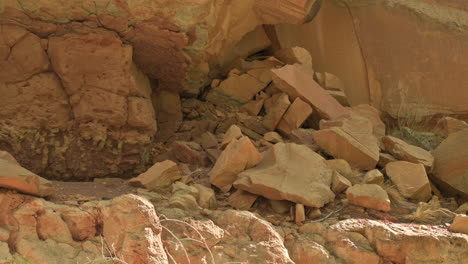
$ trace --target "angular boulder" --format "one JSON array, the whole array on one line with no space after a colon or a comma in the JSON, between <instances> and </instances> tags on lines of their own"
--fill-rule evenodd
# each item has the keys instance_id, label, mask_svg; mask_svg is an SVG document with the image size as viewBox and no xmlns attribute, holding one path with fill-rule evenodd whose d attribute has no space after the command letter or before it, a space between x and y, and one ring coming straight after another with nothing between
<instances>
[{"instance_id":1,"label":"angular boulder","mask_svg":"<svg viewBox=\"0 0 468 264\"><path fill-rule=\"evenodd\" d=\"M394 162L391 162L386 165L385 170L387 175L396 186L401 194L405 197L422 202L425 202L431 198L431 188L429 180L425 169L423 165L404 161L398 161Z\"/></svg>"},{"instance_id":2,"label":"angular boulder","mask_svg":"<svg viewBox=\"0 0 468 264\"><path fill-rule=\"evenodd\" d=\"M325 204L333 200L335 195L330 189L333 171L326 164L324 159L319 155L305 146L292 143L277 143L266 152L262 161L254 168L245 171L239 174L238 180L233 183L236 188L260 195L272 200L287 200L313 207L321 207Z\"/></svg>"},{"instance_id":3,"label":"angular boulder","mask_svg":"<svg viewBox=\"0 0 468 264\"><path fill-rule=\"evenodd\" d=\"M299 64L285 66L279 69L275 69L271 70L273 74L273 81L276 86L294 99L298 97L313 106L320 114L322 118L329 119L334 119L347 113L348 113L348 110L322 88L314 81L313 71Z\"/></svg>"},{"instance_id":4,"label":"angular boulder","mask_svg":"<svg viewBox=\"0 0 468 264\"><path fill-rule=\"evenodd\" d=\"M375 168L379 159L379 147L377 138L374 136L372 123L367 119L356 115L352 115L335 121L325 121L320 123L321 130L314 132L314 138L318 145L328 153L338 159L344 159L353 167L365 170L370 170Z\"/></svg>"},{"instance_id":5,"label":"angular boulder","mask_svg":"<svg viewBox=\"0 0 468 264\"><path fill-rule=\"evenodd\" d=\"M433 171L432 172L434 181L442 188L448 191L455 192L468 198L468 129L465 129L452 134L439 145L433 152L434 158L435 158Z\"/></svg>"},{"instance_id":6,"label":"angular boulder","mask_svg":"<svg viewBox=\"0 0 468 264\"><path fill-rule=\"evenodd\" d=\"M224 151L220 155L211 171L208 174L210 178L210 183L218 187L224 192L229 191L232 186L232 183L236 180L239 173L258 164L262 159L261 155L251 141L246 137L242 137L239 139L234 139L229 143Z\"/></svg>"},{"instance_id":7,"label":"angular boulder","mask_svg":"<svg viewBox=\"0 0 468 264\"><path fill-rule=\"evenodd\" d=\"M386 151L392 155L399 160L408 161L410 162L423 164L427 168L431 168L433 165L434 159L431 153L419 147L411 145L402 140L395 137L390 136L386 136L382 138L382 143L384 144Z\"/></svg>"},{"instance_id":8,"label":"angular boulder","mask_svg":"<svg viewBox=\"0 0 468 264\"><path fill-rule=\"evenodd\" d=\"M263 119L263 123L264 127L270 131L275 130L282 118L285 113L288 109L291 103L286 93L280 93L274 95L265 102L265 108L267 113Z\"/></svg>"},{"instance_id":9,"label":"angular boulder","mask_svg":"<svg viewBox=\"0 0 468 264\"><path fill-rule=\"evenodd\" d=\"M347 189L346 194L347 198L350 203L360 206L372 209L384 211L390 211L390 201L387 192L383 188L378 185L374 184L357 184Z\"/></svg>"},{"instance_id":10,"label":"angular boulder","mask_svg":"<svg viewBox=\"0 0 468 264\"><path fill-rule=\"evenodd\" d=\"M52 195L55 191L53 187L51 182L20 166L13 157L6 152L0 151L0 187L16 190L21 192L29 194L43 197Z\"/></svg>"},{"instance_id":11,"label":"angular boulder","mask_svg":"<svg viewBox=\"0 0 468 264\"><path fill-rule=\"evenodd\" d=\"M277 129L281 132L286 135L290 135L292 131L301 127L308 117L312 114L313 110L310 105L306 103L299 98L296 98L292 104L289 107L279 123Z\"/></svg>"},{"instance_id":12,"label":"angular boulder","mask_svg":"<svg viewBox=\"0 0 468 264\"><path fill-rule=\"evenodd\" d=\"M169 160L165 160L167 161L159 162L154 165L145 172L136 177L129 180L129 184L133 186L146 188L152 191L168 191L174 181L181 179L181 175L178 167L176 163Z\"/></svg>"}]
</instances>

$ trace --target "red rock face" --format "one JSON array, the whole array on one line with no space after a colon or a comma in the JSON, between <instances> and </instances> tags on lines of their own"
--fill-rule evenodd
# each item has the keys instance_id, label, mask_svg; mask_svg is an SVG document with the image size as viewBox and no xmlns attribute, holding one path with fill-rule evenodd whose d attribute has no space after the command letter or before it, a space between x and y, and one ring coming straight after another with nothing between
<instances>
[{"instance_id":1,"label":"red rock face","mask_svg":"<svg viewBox=\"0 0 468 264\"><path fill-rule=\"evenodd\" d=\"M12 152L24 166L33 171L49 177L72 178L96 177L112 174L124 174L132 171L135 165L144 163L138 153L148 145L156 130L155 114L151 102L151 89L148 78L138 72L132 61L133 47L125 43L113 32L102 29L91 29L84 25L77 23L74 30L40 39L40 34L29 33L25 28L11 25L2 25L2 32L0 40L3 55L0 64L1 79L0 86L1 99L0 120L0 148Z\"/></svg>"}]
</instances>

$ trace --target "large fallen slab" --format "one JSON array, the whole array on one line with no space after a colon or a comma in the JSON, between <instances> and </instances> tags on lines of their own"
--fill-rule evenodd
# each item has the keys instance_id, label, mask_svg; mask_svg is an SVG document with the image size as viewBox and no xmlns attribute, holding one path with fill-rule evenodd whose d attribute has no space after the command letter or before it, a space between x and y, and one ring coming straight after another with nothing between
<instances>
[{"instance_id":1,"label":"large fallen slab","mask_svg":"<svg viewBox=\"0 0 468 264\"><path fill-rule=\"evenodd\" d=\"M20 166L17 162L11 155L4 151L0 151L0 187L19 191L25 193L43 197L52 195L55 191L51 183L47 180Z\"/></svg>"},{"instance_id":2,"label":"large fallen slab","mask_svg":"<svg viewBox=\"0 0 468 264\"><path fill-rule=\"evenodd\" d=\"M326 164L324 159L306 146L292 143L277 143L265 153L262 161L254 168L245 171L239 174L238 179L234 183L234 187L274 200L287 200L313 207L321 207L334 199L335 195L330 189L333 171Z\"/></svg>"},{"instance_id":3,"label":"large fallen slab","mask_svg":"<svg viewBox=\"0 0 468 264\"><path fill-rule=\"evenodd\" d=\"M443 141L433 152L434 158L435 158L433 171L434 179L439 186L448 191L453 191L466 197L468 197L468 129L465 129L458 132L450 134L448 138Z\"/></svg>"},{"instance_id":4,"label":"large fallen slab","mask_svg":"<svg viewBox=\"0 0 468 264\"><path fill-rule=\"evenodd\" d=\"M294 98L300 97L303 100L316 108L320 114L322 118L329 119L335 119L349 112L345 107L344 107L334 98L316 83L313 77L314 75L312 70L298 64L288 65L278 69L272 69L273 77L273 82L277 87L285 92L290 96Z\"/></svg>"},{"instance_id":5,"label":"large fallen slab","mask_svg":"<svg viewBox=\"0 0 468 264\"><path fill-rule=\"evenodd\" d=\"M367 119L357 115L353 115L336 121L325 121L320 123L321 130L314 132L314 138L317 144L328 153L337 159L344 159L353 167L366 170L374 169L378 162L379 158L379 147L377 138L373 135L373 124Z\"/></svg>"}]
</instances>

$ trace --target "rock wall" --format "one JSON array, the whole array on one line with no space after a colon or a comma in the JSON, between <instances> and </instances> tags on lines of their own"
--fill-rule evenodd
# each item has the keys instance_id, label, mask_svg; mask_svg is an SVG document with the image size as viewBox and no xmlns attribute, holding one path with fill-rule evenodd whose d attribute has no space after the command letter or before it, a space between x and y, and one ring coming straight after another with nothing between
<instances>
[{"instance_id":1,"label":"rock wall","mask_svg":"<svg viewBox=\"0 0 468 264\"><path fill-rule=\"evenodd\" d=\"M345 82L347 96L352 105L371 102L375 106L383 110L395 118L430 116L435 114L452 115L467 118L468 114L468 84L464 75L468 66L467 56L468 34L468 6L466 1L456 0L445 1L423 0L383 0L379 1L359 0L328 0L323 3L321 11L314 21L302 26L281 25L276 27L280 42L283 47L298 45L307 48L311 53L314 60L314 70L334 73Z\"/></svg>"},{"instance_id":2,"label":"rock wall","mask_svg":"<svg viewBox=\"0 0 468 264\"><path fill-rule=\"evenodd\" d=\"M113 175L123 176L135 174L147 165L156 128L155 109L159 111L162 129L168 135L175 126L170 124L173 116L181 117L180 109L165 109L179 104L179 95L196 96L223 67L239 56L243 57L269 46L269 40L260 25L267 23L281 23L283 15L292 23L300 23L306 14L308 1L281 1L287 7L277 14L275 9L259 12L271 8L265 1L186 0L90 1L7 1L0 1L0 106L0 148L13 153L26 168L51 178L89 178ZM171 102L161 102L170 97Z\"/></svg>"}]
</instances>

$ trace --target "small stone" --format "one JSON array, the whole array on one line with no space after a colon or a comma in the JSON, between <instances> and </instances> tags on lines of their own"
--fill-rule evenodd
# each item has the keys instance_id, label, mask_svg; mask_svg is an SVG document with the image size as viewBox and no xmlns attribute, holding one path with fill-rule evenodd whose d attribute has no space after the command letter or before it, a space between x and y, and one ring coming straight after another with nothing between
<instances>
[{"instance_id":1,"label":"small stone","mask_svg":"<svg viewBox=\"0 0 468 264\"><path fill-rule=\"evenodd\" d=\"M404 197L422 202L425 202L431 198L431 190L430 183L423 164L419 164L403 161L398 161L394 162L388 163L385 169L387 175L394 184L395 184L399 191Z\"/></svg>"},{"instance_id":2,"label":"small stone","mask_svg":"<svg viewBox=\"0 0 468 264\"><path fill-rule=\"evenodd\" d=\"M270 206L275 213L282 214L289 212L291 207L292 207L293 203L289 201L283 200L268 200L270 205Z\"/></svg>"},{"instance_id":3,"label":"small stone","mask_svg":"<svg viewBox=\"0 0 468 264\"><path fill-rule=\"evenodd\" d=\"M390 211L390 201L388 195L384 189L380 186L375 184L357 184L347 189L346 194L348 200L352 204L372 209L384 211Z\"/></svg>"},{"instance_id":4,"label":"small stone","mask_svg":"<svg viewBox=\"0 0 468 264\"><path fill-rule=\"evenodd\" d=\"M228 199L228 203L233 207L239 210L246 210L250 209L258 197L258 195L252 194L248 192L242 190L238 190L231 195L230 195Z\"/></svg>"},{"instance_id":5,"label":"small stone","mask_svg":"<svg viewBox=\"0 0 468 264\"><path fill-rule=\"evenodd\" d=\"M434 158L431 153L419 147L411 145L407 143L400 139L390 136L386 136L382 138L382 143L384 144L386 151L393 155L396 159L410 162L423 164L427 168L431 168L434 162Z\"/></svg>"},{"instance_id":6,"label":"small stone","mask_svg":"<svg viewBox=\"0 0 468 264\"><path fill-rule=\"evenodd\" d=\"M309 213L308 215L309 219L313 220L316 219L320 218L322 215L321 210L318 208L313 208Z\"/></svg>"},{"instance_id":7,"label":"small stone","mask_svg":"<svg viewBox=\"0 0 468 264\"><path fill-rule=\"evenodd\" d=\"M360 178L356 176L349 164L346 160L340 159L333 159L331 160L327 160L325 161L329 167L336 171L341 175L348 179L352 184L356 184L360 182Z\"/></svg>"},{"instance_id":8,"label":"small stone","mask_svg":"<svg viewBox=\"0 0 468 264\"><path fill-rule=\"evenodd\" d=\"M292 104L289 107L286 112L283 116L277 127L278 131L286 135L290 135L292 131L301 127L308 117L312 114L313 110L311 106L299 98L296 98Z\"/></svg>"},{"instance_id":9,"label":"small stone","mask_svg":"<svg viewBox=\"0 0 468 264\"><path fill-rule=\"evenodd\" d=\"M468 216L466 215L462 215L460 214L455 217L452 223L449 228L449 230L453 232L462 233L468 235Z\"/></svg>"},{"instance_id":10,"label":"small stone","mask_svg":"<svg viewBox=\"0 0 468 264\"><path fill-rule=\"evenodd\" d=\"M381 185L381 187L384 183L384 176L378 169L374 169L374 170L369 171L365 174L364 179L364 183L369 184L374 184Z\"/></svg>"},{"instance_id":11,"label":"small stone","mask_svg":"<svg viewBox=\"0 0 468 264\"><path fill-rule=\"evenodd\" d=\"M288 96L285 92L280 94L275 94L265 102L266 114L263 120L263 124L266 129L270 131L275 130L284 115L291 104Z\"/></svg>"},{"instance_id":12,"label":"small stone","mask_svg":"<svg viewBox=\"0 0 468 264\"><path fill-rule=\"evenodd\" d=\"M297 225L301 225L305 220L306 218L305 213L305 209L303 204L296 204L295 207L295 222Z\"/></svg>"},{"instance_id":13,"label":"small stone","mask_svg":"<svg viewBox=\"0 0 468 264\"><path fill-rule=\"evenodd\" d=\"M397 159L391 155L386 153L380 153L379 155L379 159L378 166L382 167L380 168L385 168L386 165L391 162L397 161Z\"/></svg>"},{"instance_id":14,"label":"small stone","mask_svg":"<svg viewBox=\"0 0 468 264\"><path fill-rule=\"evenodd\" d=\"M187 193L177 193L173 195L172 195L170 199L169 200L169 206L173 208L178 208L184 210L190 211L194 211L199 209L199 206L195 197Z\"/></svg>"},{"instance_id":15,"label":"small stone","mask_svg":"<svg viewBox=\"0 0 468 264\"><path fill-rule=\"evenodd\" d=\"M206 150L207 149L213 148L217 148L218 144L218 142L217 138L213 133L209 132L204 132L200 137L197 142Z\"/></svg>"},{"instance_id":16,"label":"small stone","mask_svg":"<svg viewBox=\"0 0 468 264\"><path fill-rule=\"evenodd\" d=\"M192 186L197 189L199 193L199 197L197 201L200 206L200 207L208 209L216 209L217 205L217 202L214 190L208 187L204 186L200 184L195 184Z\"/></svg>"},{"instance_id":17,"label":"small stone","mask_svg":"<svg viewBox=\"0 0 468 264\"><path fill-rule=\"evenodd\" d=\"M158 192L159 191L167 191L171 188L172 183L182 178L177 165L175 162L168 160L161 162L157 163L150 168L145 172L136 177L129 180L129 184L133 186L139 187L143 187L149 190Z\"/></svg>"},{"instance_id":18,"label":"small stone","mask_svg":"<svg viewBox=\"0 0 468 264\"><path fill-rule=\"evenodd\" d=\"M174 141L176 142L171 143L170 148L171 146L170 155L174 161L175 160L185 163L198 166L205 167L208 165L208 158L206 154L198 143L192 142Z\"/></svg>"},{"instance_id":19,"label":"small stone","mask_svg":"<svg viewBox=\"0 0 468 264\"><path fill-rule=\"evenodd\" d=\"M338 194L344 191L353 185L352 184L347 178L346 178L340 174L336 171L333 173L332 184L332 191L336 194Z\"/></svg>"},{"instance_id":20,"label":"small stone","mask_svg":"<svg viewBox=\"0 0 468 264\"><path fill-rule=\"evenodd\" d=\"M264 140L266 140L266 141L274 144L278 143L283 142L283 140L281 136L276 132L266 132L264 136Z\"/></svg>"},{"instance_id":21,"label":"small stone","mask_svg":"<svg viewBox=\"0 0 468 264\"><path fill-rule=\"evenodd\" d=\"M220 146L221 149L223 149L233 140L241 138L243 135L240 128L238 126L234 125L232 125L226 132L223 137L222 142Z\"/></svg>"}]
</instances>

